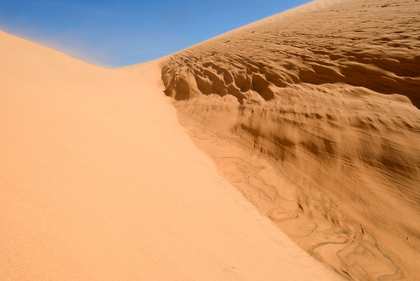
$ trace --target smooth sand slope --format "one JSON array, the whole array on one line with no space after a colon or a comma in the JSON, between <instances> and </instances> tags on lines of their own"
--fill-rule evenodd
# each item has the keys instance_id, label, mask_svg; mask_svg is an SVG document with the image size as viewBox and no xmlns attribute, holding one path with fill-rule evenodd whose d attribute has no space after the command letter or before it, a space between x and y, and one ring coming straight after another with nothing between
<instances>
[{"instance_id":1,"label":"smooth sand slope","mask_svg":"<svg viewBox=\"0 0 420 281\"><path fill-rule=\"evenodd\" d=\"M349 280L420 280L420 6L420 0L361 0L337 1L319 0L287 12L263 20L207 41L173 55L165 62L162 73L166 94L174 99L181 123L185 125L196 144L215 159L221 173L243 193L245 197L303 248L319 260L329 264Z\"/></svg>"},{"instance_id":2,"label":"smooth sand slope","mask_svg":"<svg viewBox=\"0 0 420 281\"><path fill-rule=\"evenodd\" d=\"M177 121L175 110L163 92L158 61L123 70L107 70L85 64L57 52L0 32L0 266L0 280L280 280L341 280L335 272L317 261L293 243L247 202L238 191L220 176L211 160L196 148Z\"/></svg>"}]
</instances>

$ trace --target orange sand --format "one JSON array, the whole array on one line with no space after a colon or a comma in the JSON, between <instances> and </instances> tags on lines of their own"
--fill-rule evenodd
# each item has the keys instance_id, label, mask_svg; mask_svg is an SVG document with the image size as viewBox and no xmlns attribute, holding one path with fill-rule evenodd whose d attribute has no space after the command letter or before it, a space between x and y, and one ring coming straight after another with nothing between
<instances>
[{"instance_id":1,"label":"orange sand","mask_svg":"<svg viewBox=\"0 0 420 281\"><path fill-rule=\"evenodd\" d=\"M217 37L157 61L115 70L99 68L68 57L60 53L0 32L0 280L375 280L419 280L420 256L420 60L420 2L412 0L319 0Z\"/></svg>"},{"instance_id":2,"label":"orange sand","mask_svg":"<svg viewBox=\"0 0 420 281\"><path fill-rule=\"evenodd\" d=\"M158 61L142 65L134 70L108 70L88 65L51 50L0 32L0 172L0 280L256 280L340 280L332 270L319 263L298 247L260 215L217 172L213 162L197 149L177 122L176 113L168 98L164 96Z\"/></svg>"}]
</instances>

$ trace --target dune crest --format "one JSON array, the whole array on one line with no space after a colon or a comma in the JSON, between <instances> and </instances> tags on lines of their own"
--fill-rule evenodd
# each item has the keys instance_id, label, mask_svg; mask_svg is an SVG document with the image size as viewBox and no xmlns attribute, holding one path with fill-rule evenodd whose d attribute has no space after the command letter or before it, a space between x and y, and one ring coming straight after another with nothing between
<instances>
[{"instance_id":1,"label":"dune crest","mask_svg":"<svg viewBox=\"0 0 420 281\"><path fill-rule=\"evenodd\" d=\"M420 2L408 0L388 1L357 0L353 1L316 1L285 13L274 16L225 34L174 54L163 64L162 75L166 94L174 99L180 121L187 128L195 143L215 160L222 174L243 193L245 197L304 249L351 280L418 280L420 264L420 60L419 52L420 46Z\"/></svg>"}]
</instances>

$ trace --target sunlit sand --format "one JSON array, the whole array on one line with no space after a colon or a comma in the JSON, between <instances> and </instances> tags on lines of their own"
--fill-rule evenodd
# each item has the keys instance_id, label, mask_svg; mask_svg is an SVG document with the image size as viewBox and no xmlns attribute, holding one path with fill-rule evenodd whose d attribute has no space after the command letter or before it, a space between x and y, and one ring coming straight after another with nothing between
<instances>
[{"instance_id":1,"label":"sunlit sand","mask_svg":"<svg viewBox=\"0 0 420 281\"><path fill-rule=\"evenodd\" d=\"M156 61L114 70L94 66L0 31L0 280L356 280L416 280L420 278L420 177L419 24L420 1L399 0L385 6L382 0L320 0L241 28Z\"/></svg>"}]
</instances>

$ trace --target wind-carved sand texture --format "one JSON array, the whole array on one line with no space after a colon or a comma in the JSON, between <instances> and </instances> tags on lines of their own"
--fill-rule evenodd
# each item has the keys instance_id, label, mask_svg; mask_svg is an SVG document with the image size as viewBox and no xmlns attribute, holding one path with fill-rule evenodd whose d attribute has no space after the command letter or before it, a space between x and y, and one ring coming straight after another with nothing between
<instances>
[{"instance_id":1,"label":"wind-carved sand texture","mask_svg":"<svg viewBox=\"0 0 420 281\"><path fill-rule=\"evenodd\" d=\"M241 191L244 196L287 235L313 256L329 265L350 280L420 280L420 6L420 1L410 0L384 1L372 0L332 1L315 2L263 20L217 37L172 55L164 64L162 75L166 94L174 99L180 121L187 129L195 143L213 158L222 174Z\"/></svg>"}]
</instances>

